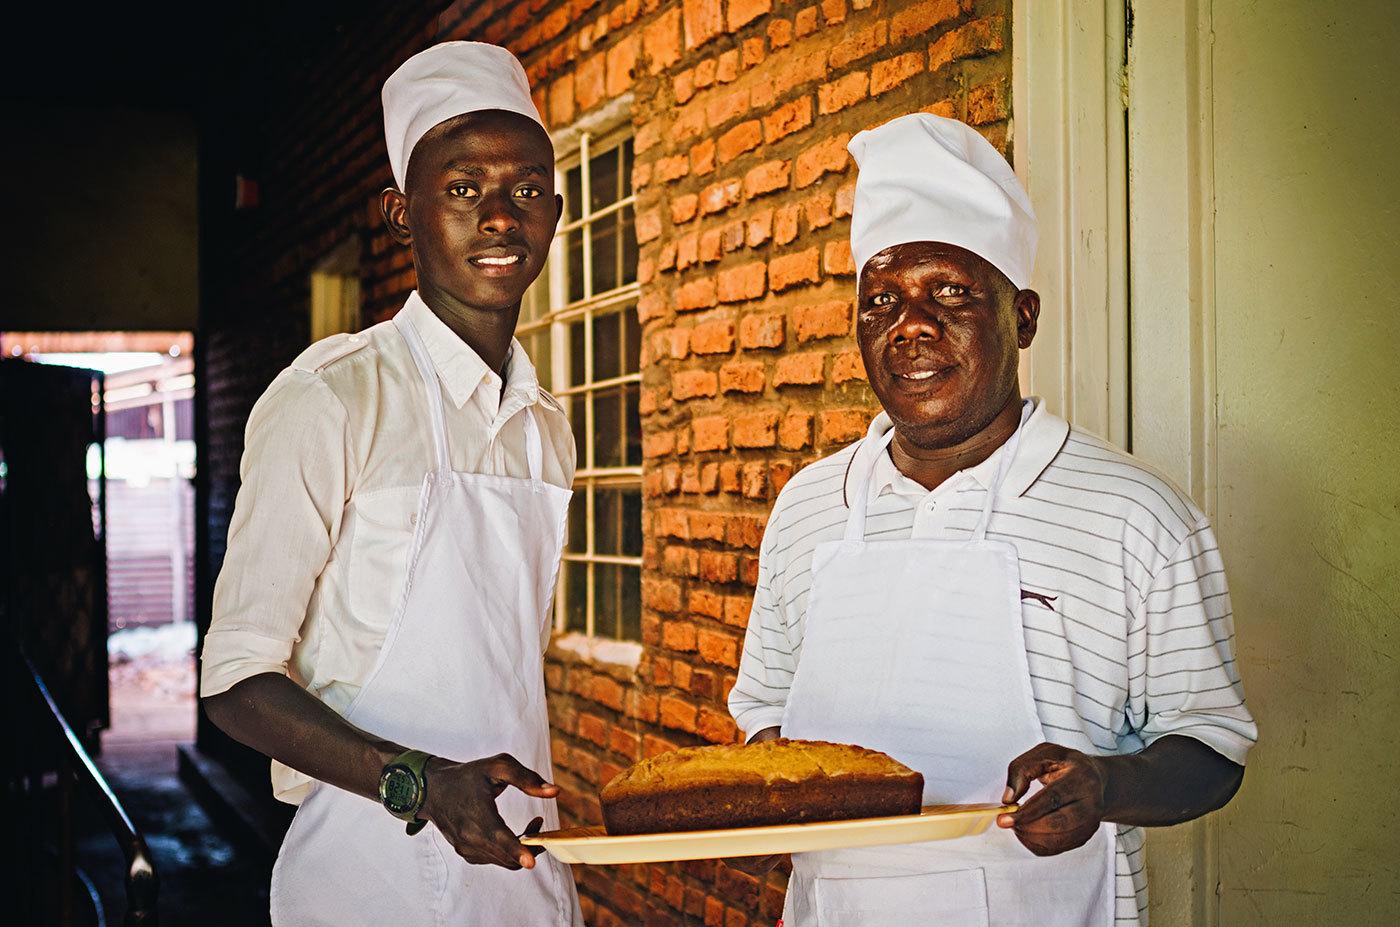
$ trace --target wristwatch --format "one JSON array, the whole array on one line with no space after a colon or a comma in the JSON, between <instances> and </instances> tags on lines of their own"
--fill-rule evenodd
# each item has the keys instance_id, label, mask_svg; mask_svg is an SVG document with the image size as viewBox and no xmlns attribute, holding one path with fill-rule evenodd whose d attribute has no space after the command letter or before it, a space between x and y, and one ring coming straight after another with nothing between
<instances>
[{"instance_id":1,"label":"wristwatch","mask_svg":"<svg viewBox=\"0 0 1400 927\"><path fill-rule=\"evenodd\" d=\"M426 802L427 787L425 768L429 754L416 750L408 750L397 757L384 767L379 781L379 796L381 804L393 815L407 822L406 833L413 836L423 829L427 822L417 817Z\"/></svg>"}]
</instances>

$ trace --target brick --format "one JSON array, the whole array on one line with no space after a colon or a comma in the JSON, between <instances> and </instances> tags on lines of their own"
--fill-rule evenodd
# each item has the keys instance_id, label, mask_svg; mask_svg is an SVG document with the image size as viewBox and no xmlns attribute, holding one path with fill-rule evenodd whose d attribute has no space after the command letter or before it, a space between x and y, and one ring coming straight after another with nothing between
<instances>
[{"instance_id":1,"label":"brick","mask_svg":"<svg viewBox=\"0 0 1400 927\"><path fill-rule=\"evenodd\" d=\"M730 49L720 55L717 60L716 71L716 80L721 83L731 83L737 78L739 67L739 53L737 49Z\"/></svg>"},{"instance_id":2,"label":"brick","mask_svg":"<svg viewBox=\"0 0 1400 927\"><path fill-rule=\"evenodd\" d=\"M802 202L802 209L806 219L808 231L818 230L829 226L833 221L831 209L832 201L832 193L820 191Z\"/></svg>"},{"instance_id":3,"label":"brick","mask_svg":"<svg viewBox=\"0 0 1400 927\"><path fill-rule=\"evenodd\" d=\"M743 183L743 191L746 199L751 199L758 196L786 188L790 181L792 161L774 160L756 166L746 173Z\"/></svg>"},{"instance_id":4,"label":"brick","mask_svg":"<svg viewBox=\"0 0 1400 927\"><path fill-rule=\"evenodd\" d=\"M643 435L643 457L650 459L667 456L674 454L675 446L674 433L670 431L664 431Z\"/></svg>"},{"instance_id":5,"label":"brick","mask_svg":"<svg viewBox=\"0 0 1400 927\"><path fill-rule=\"evenodd\" d=\"M742 476L742 494L746 499L763 500L767 498L768 484L768 469L762 461L751 461L743 465Z\"/></svg>"},{"instance_id":6,"label":"brick","mask_svg":"<svg viewBox=\"0 0 1400 927\"><path fill-rule=\"evenodd\" d=\"M719 373L719 386L722 393L736 392L741 393L758 393L763 391L765 380L765 366L760 362L733 361L721 367Z\"/></svg>"},{"instance_id":7,"label":"brick","mask_svg":"<svg viewBox=\"0 0 1400 927\"><path fill-rule=\"evenodd\" d=\"M706 103L705 112L707 121L710 128L717 128L733 119L745 114L750 109L750 91L743 89L738 89L715 96Z\"/></svg>"},{"instance_id":8,"label":"brick","mask_svg":"<svg viewBox=\"0 0 1400 927\"><path fill-rule=\"evenodd\" d=\"M801 343L824 338L845 336L850 333L851 323L851 307L849 302L844 300L835 300L795 307L792 311L792 318L797 341Z\"/></svg>"},{"instance_id":9,"label":"brick","mask_svg":"<svg viewBox=\"0 0 1400 927\"><path fill-rule=\"evenodd\" d=\"M809 126L812 121L812 108L810 98L805 96L778 107L763 118L765 141L771 143Z\"/></svg>"},{"instance_id":10,"label":"brick","mask_svg":"<svg viewBox=\"0 0 1400 927\"><path fill-rule=\"evenodd\" d=\"M804 37L812 34L817 29L817 7L809 6L798 11L794 18L794 26L797 37Z\"/></svg>"},{"instance_id":11,"label":"brick","mask_svg":"<svg viewBox=\"0 0 1400 927\"><path fill-rule=\"evenodd\" d=\"M578 736L602 747L606 747L608 742L608 726L606 721L595 715L588 713L581 713L578 718Z\"/></svg>"},{"instance_id":12,"label":"brick","mask_svg":"<svg viewBox=\"0 0 1400 927\"><path fill-rule=\"evenodd\" d=\"M890 20L890 42L895 43L929 31L938 26L950 21L971 10L973 0L926 0L896 14Z\"/></svg>"},{"instance_id":13,"label":"brick","mask_svg":"<svg viewBox=\"0 0 1400 927\"><path fill-rule=\"evenodd\" d=\"M694 652L697 648L697 627L691 622L673 621L663 623L661 642L663 647L670 650L682 652Z\"/></svg>"},{"instance_id":14,"label":"brick","mask_svg":"<svg viewBox=\"0 0 1400 927\"><path fill-rule=\"evenodd\" d=\"M967 122L975 127L1005 120L1009 117L1008 86L1005 77L972 87L967 94Z\"/></svg>"},{"instance_id":15,"label":"brick","mask_svg":"<svg viewBox=\"0 0 1400 927\"><path fill-rule=\"evenodd\" d=\"M843 185L837 189L834 197L833 214L835 218L846 218L852 215L854 199L855 183L851 182Z\"/></svg>"},{"instance_id":16,"label":"brick","mask_svg":"<svg viewBox=\"0 0 1400 927\"><path fill-rule=\"evenodd\" d=\"M720 0L682 0L685 45L687 49L697 48L720 34L723 29Z\"/></svg>"},{"instance_id":17,"label":"brick","mask_svg":"<svg viewBox=\"0 0 1400 927\"><path fill-rule=\"evenodd\" d=\"M742 44L742 65L746 70L762 63L766 58L764 38L755 36L744 40Z\"/></svg>"},{"instance_id":18,"label":"brick","mask_svg":"<svg viewBox=\"0 0 1400 927\"><path fill-rule=\"evenodd\" d=\"M719 466L720 487L724 493L738 493L741 486L740 465L737 461L726 461Z\"/></svg>"},{"instance_id":19,"label":"brick","mask_svg":"<svg viewBox=\"0 0 1400 927\"><path fill-rule=\"evenodd\" d=\"M728 27L730 31L736 31L747 24L770 12L772 7L772 0L728 0Z\"/></svg>"},{"instance_id":20,"label":"brick","mask_svg":"<svg viewBox=\"0 0 1400 927\"><path fill-rule=\"evenodd\" d=\"M711 86L715 83L717 74L717 60L712 58L700 62L695 69L695 81L697 88L703 89Z\"/></svg>"},{"instance_id":21,"label":"brick","mask_svg":"<svg viewBox=\"0 0 1400 927\"><path fill-rule=\"evenodd\" d=\"M696 733L703 738L713 743L726 744L736 742L738 730L732 718L727 712L723 712L706 707L700 707L696 728Z\"/></svg>"},{"instance_id":22,"label":"brick","mask_svg":"<svg viewBox=\"0 0 1400 927\"><path fill-rule=\"evenodd\" d=\"M844 238L837 241L829 242L824 246L822 263L824 272L829 275L836 276L852 276L856 273L856 269L850 247L849 239Z\"/></svg>"},{"instance_id":23,"label":"brick","mask_svg":"<svg viewBox=\"0 0 1400 927\"><path fill-rule=\"evenodd\" d=\"M724 632L701 629L699 633L699 651L702 659L710 663L731 668L738 668L738 640L730 634Z\"/></svg>"},{"instance_id":24,"label":"brick","mask_svg":"<svg viewBox=\"0 0 1400 927\"><path fill-rule=\"evenodd\" d=\"M738 177L708 185L700 194L700 208L702 215L708 215L720 212L736 204L740 201L742 186Z\"/></svg>"},{"instance_id":25,"label":"brick","mask_svg":"<svg viewBox=\"0 0 1400 927\"><path fill-rule=\"evenodd\" d=\"M802 84L825 80L828 72L825 52L818 50L791 60L788 65L773 75L772 84L774 99L787 95L789 91Z\"/></svg>"},{"instance_id":26,"label":"brick","mask_svg":"<svg viewBox=\"0 0 1400 927\"><path fill-rule=\"evenodd\" d=\"M792 463L787 461L774 461L769 464L768 475L769 484L774 497L778 494L796 471L796 469ZM757 558L754 558L755 577L754 582L756 582L756 576Z\"/></svg>"},{"instance_id":27,"label":"brick","mask_svg":"<svg viewBox=\"0 0 1400 927\"><path fill-rule=\"evenodd\" d=\"M720 163L726 163L762 144L763 137L761 123L757 120L750 120L734 126L718 138L718 158Z\"/></svg>"},{"instance_id":28,"label":"brick","mask_svg":"<svg viewBox=\"0 0 1400 927\"><path fill-rule=\"evenodd\" d=\"M846 11L845 0L822 0L821 7L823 18L827 25L838 25L846 20Z\"/></svg>"},{"instance_id":29,"label":"brick","mask_svg":"<svg viewBox=\"0 0 1400 927\"><path fill-rule=\"evenodd\" d=\"M776 244L783 245L790 243L798 236L798 220L802 210L800 204L790 203L777 209L774 216L773 231L773 238Z\"/></svg>"},{"instance_id":30,"label":"brick","mask_svg":"<svg viewBox=\"0 0 1400 927\"><path fill-rule=\"evenodd\" d=\"M783 356L776 363L773 378L774 386L797 385L821 385L824 379L824 355L820 352L807 352Z\"/></svg>"},{"instance_id":31,"label":"brick","mask_svg":"<svg viewBox=\"0 0 1400 927\"><path fill-rule=\"evenodd\" d=\"M661 141L661 130L659 122L652 122L638 127L634 140L634 150L636 154L641 154L649 150Z\"/></svg>"},{"instance_id":32,"label":"brick","mask_svg":"<svg viewBox=\"0 0 1400 927\"><path fill-rule=\"evenodd\" d=\"M700 397L711 397L716 395L718 387L716 372L709 370L686 370L676 372L672 377L672 395L675 400L682 401Z\"/></svg>"},{"instance_id":33,"label":"brick","mask_svg":"<svg viewBox=\"0 0 1400 927\"><path fill-rule=\"evenodd\" d=\"M804 251L777 257L770 262L768 267L770 288L776 293L806 283L816 283L820 280L818 248L813 247Z\"/></svg>"},{"instance_id":34,"label":"brick","mask_svg":"<svg viewBox=\"0 0 1400 927\"><path fill-rule=\"evenodd\" d=\"M887 60L876 62L872 65L870 76L870 96L877 96L893 89L924 70L925 56L923 52L909 52Z\"/></svg>"},{"instance_id":35,"label":"brick","mask_svg":"<svg viewBox=\"0 0 1400 927\"><path fill-rule=\"evenodd\" d=\"M676 251L676 261L675 266L677 271L682 271L699 262L698 246L699 238L698 232L692 232L678 238L675 243Z\"/></svg>"},{"instance_id":36,"label":"brick","mask_svg":"<svg viewBox=\"0 0 1400 927\"><path fill-rule=\"evenodd\" d=\"M584 111L590 109L602 100L605 94L605 55L595 54L581 62L576 70L574 83L576 100L579 110Z\"/></svg>"},{"instance_id":37,"label":"brick","mask_svg":"<svg viewBox=\"0 0 1400 927\"><path fill-rule=\"evenodd\" d=\"M712 263L717 261L721 258L722 229L708 229L700 235L698 255L701 263Z\"/></svg>"},{"instance_id":38,"label":"brick","mask_svg":"<svg viewBox=\"0 0 1400 927\"><path fill-rule=\"evenodd\" d=\"M732 552L708 550L698 551L698 577L706 582L717 583L733 582L737 578L738 572L738 555Z\"/></svg>"},{"instance_id":39,"label":"brick","mask_svg":"<svg viewBox=\"0 0 1400 927\"><path fill-rule=\"evenodd\" d=\"M690 153L690 158L692 169L695 174L706 174L714 170L716 145L713 139L707 138L691 148Z\"/></svg>"},{"instance_id":40,"label":"brick","mask_svg":"<svg viewBox=\"0 0 1400 927\"><path fill-rule=\"evenodd\" d=\"M706 110L696 102L680 108L671 126L669 135L676 140L681 140L701 135L706 131ZM641 153L642 149L637 147L637 152Z\"/></svg>"},{"instance_id":41,"label":"brick","mask_svg":"<svg viewBox=\"0 0 1400 927\"><path fill-rule=\"evenodd\" d=\"M996 124L975 126L976 130L995 148L1005 157L1008 150L1007 122L1002 122Z\"/></svg>"},{"instance_id":42,"label":"brick","mask_svg":"<svg viewBox=\"0 0 1400 927\"><path fill-rule=\"evenodd\" d=\"M677 8L672 8L663 13L645 27L642 34L642 43L644 54L648 62L648 71L654 75L660 73L679 61L681 56L680 35L681 11Z\"/></svg>"},{"instance_id":43,"label":"brick","mask_svg":"<svg viewBox=\"0 0 1400 927\"><path fill-rule=\"evenodd\" d=\"M791 43L793 36L793 25L791 21L783 19L777 19L769 22L767 29L767 35L770 47L774 50L782 49Z\"/></svg>"},{"instance_id":44,"label":"brick","mask_svg":"<svg viewBox=\"0 0 1400 927\"><path fill-rule=\"evenodd\" d=\"M1005 21L1004 16L993 16L975 20L945 34L929 46L929 71L935 71L954 61L999 52L1004 49Z\"/></svg>"},{"instance_id":45,"label":"brick","mask_svg":"<svg viewBox=\"0 0 1400 927\"><path fill-rule=\"evenodd\" d=\"M717 354L732 351L735 338L735 330L733 322L728 319L716 319L698 325L690 332L690 348L697 354Z\"/></svg>"},{"instance_id":46,"label":"brick","mask_svg":"<svg viewBox=\"0 0 1400 927\"><path fill-rule=\"evenodd\" d=\"M718 489L718 465L714 463L706 463L700 467L700 492L707 494L714 494Z\"/></svg>"},{"instance_id":47,"label":"brick","mask_svg":"<svg viewBox=\"0 0 1400 927\"><path fill-rule=\"evenodd\" d=\"M666 314L666 302L664 296L658 293L647 293L640 297L637 305L639 319L643 324Z\"/></svg>"},{"instance_id":48,"label":"brick","mask_svg":"<svg viewBox=\"0 0 1400 927\"><path fill-rule=\"evenodd\" d=\"M831 409L818 412L817 427L817 444L826 445L840 443L848 443L860 437L865 433L871 417L868 411L860 409Z\"/></svg>"},{"instance_id":49,"label":"brick","mask_svg":"<svg viewBox=\"0 0 1400 927\"><path fill-rule=\"evenodd\" d=\"M798 450L807 446L810 441L812 420L812 414L804 412L790 412L784 416L779 426L778 437L778 445L785 450Z\"/></svg>"},{"instance_id":50,"label":"brick","mask_svg":"<svg viewBox=\"0 0 1400 927\"><path fill-rule=\"evenodd\" d=\"M660 721L662 726L676 729L691 733L695 733L698 709L696 705L672 696L662 696L659 701Z\"/></svg>"},{"instance_id":51,"label":"brick","mask_svg":"<svg viewBox=\"0 0 1400 927\"><path fill-rule=\"evenodd\" d=\"M691 614L718 619L723 615L723 596L707 589L696 589L691 591L689 601L689 610Z\"/></svg>"},{"instance_id":52,"label":"brick","mask_svg":"<svg viewBox=\"0 0 1400 927\"><path fill-rule=\"evenodd\" d=\"M719 275L718 297L721 302L730 303L760 298L764 292L766 269L762 261L758 261L722 270Z\"/></svg>"},{"instance_id":53,"label":"brick","mask_svg":"<svg viewBox=\"0 0 1400 927\"><path fill-rule=\"evenodd\" d=\"M692 421L692 446L695 451L701 452L727 449L729 444L728 432L729 420L727 416L717 415L697 418Z\"/></svg>"},{"instance_id":54,"label":"brick","mask_svg":"<svg viewBox=\"0 0 1400 927\"><path fill-rule=\"evenodd\" d=\"M635 227L637 240L641 245L661 237L662 229L662 222L659 210L654 209L640 213L636 216Z\"/></svg>"},{"instance_id":55,"label":"brick","mask_svg":"<svg viewBox=\"0 0 1400 927\"><path fill-rule=\"evenodd\" d=\"M675 76L672 80L673 93L678 104L684 104L691 99L696 91L695 82L695 69L688 69Z\"/></svg>"},{"instance_id":56,"label":"brick","mask_svg":"<svg viewBox=\"0 0 1400 927\"><path fill-rule=\"evenodd\" d=\"M852 33L844 40L831 48L828 59L831 68L842 71L851 63L873 53L886 45L887 37L886 23L882 19L865 28Z\"/></svg>"},{"instance_id":57,"label":"brick","mask_svg":"<svg viewBox=\"0 0 1400 927\"><path fill-rule=\"evenodd\" d=\"M870 75L864 71L854 71L833 82L821 85L818 89L818 110L820 114L826 115L838 112L865 99L869 95Z\"/></svg>"},{"instance_id":58,"label":"brick","mask_svg":"<svg viewBox=\"0 0 1400 927\"><path fill-rule=\"evenodd\" d=\"M717 296L714 278L703 278L685 283L676 290L675 303L677 311L690 311L713 307L717 304Z\"/></svg>"},{"instance_id":59,"label":"brick","mask_svg":"<svg viewBox=\"0 0 1400 927\"><path fill-rule=\"evenodd\" d=\"M739 331L739 342L741 347L745 349L772 348L781 347L784 339L784 317L778 313L756 313L745 316L740 322Z\"/></svg>"},{"instance_id":60,"label":"brick","mask_svg":"<svg viewBox=\"0 0 1400 927\"><path fill-rule=\"evenodd\" d=\"M689 519L683 511L670 508L663 508L656 511L653 521L653 529L655 533L663 537L673 537L683 539L690 539Z\"/></svg>"},{"instance_id":61,"label":"brick","mask_svg":"<svg viewBox=\"0 0 1400 927\"><path fill-rule=\"evenodd\" d=\"M764 410L734 417L733 443L736 448L767 448L776 445L779 414L776 410Z\"/></svg>"},{"instance_id":62,"label":"brick","mask_svg":"<svg viewBox=\"0 0 1400 927\"><path fill-rule=\"evenodd\" d=\"M741 220L735 220L725 225L722 230L722 239L721 243L723 251L727 253L737 250L743 246L745 238L745 223Z\"/></svg>"},{"instance_id":63,"label":"brick","mask_svg":"<svg viewBox=\"0 0 1400 927\"><path fill-rule=\"evenodd\" d=\"M694 218L698 211L699 196L695 194L684 194L671 199L671 217L673 224L684 224Z\"/></svg>"},{"instance_id":64,"label":"brick","mask_svg":"<svg viewBox=\"0 0 1400 927\"><path fill-rule=\"evenodd\" d=\"M855 350L840 352L833 357L831 379L833 384L839 384L850 381L867 379L862 357L859 351Z\"/></svg>"},{"instance_id":65,"label":"brick","mask_svg":"<svg viewBox=\"0 0 1400 927\"><path fill-rule=\"evenodd\" d=\"M745 225L745 242L750 247L756 247L762 244L771 237L774 212L772 208L759 211L750 216Z\"/></svg>"},{"instance_id":66,"label":"brick","mask_svg":"<svg viewBox=\"0 0 1400 927\"><path fill-rule=\"evenodd\" d=\"M620 95L632 85L638 57L640 42L638 36L634 35L620 41L607 52L606 90L608 97L614 97Z\"/></svg>"},{"instance_id":67,"label":"brick","mask_svg":"<svg viewBox=\"0 0 1400 927\"><path fill-rule=\"evenodd\" d=\"M690 168L689 159L683 155L675 155L660 159L655 164L654 170L656 179L664 183L673 182L689 174Z\"/></svg>"},{"instance_id":68,"label":"brick","mask_svg":"<svg viewBox=\"0 0 1400 927\"><path fill-rule=\"evenodd\" d=\"M795 183L798 188L803 188L815 182L827 173L842 172L846 170L849 159L846 147L851 137L847 132L823 140L806 148L796 158L794 170Z\"/></svg>"},{"instance_id":69,"label":"brick","mask_svg":"<svg viewBox=\"0 0 1400 927\"><path fill-rule=\"evenodd\" d=\"M549 90L549 118L552 126L561 126L566 125L573 120L575 110L574 85L574 74L571 72L564 75L552 83Z\"/></svg>"}]
</instances>

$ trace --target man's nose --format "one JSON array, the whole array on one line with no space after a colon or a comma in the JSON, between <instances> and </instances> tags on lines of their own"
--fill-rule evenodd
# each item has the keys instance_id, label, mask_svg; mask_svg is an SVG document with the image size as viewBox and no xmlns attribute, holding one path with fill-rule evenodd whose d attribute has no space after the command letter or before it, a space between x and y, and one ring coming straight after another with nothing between
<instances>
[{"instance_id":1,"label":"man's nose","mask_svg":"<svg viewBox=\"0 0 1400 927\"><path fill-rule=\"evenodd\" d=\"M517 231L520 226L519 217L515 206L506 194L485 196L478 210L479 230L484 234L501 235Z\"/></svg>"},{"instance_id":2,"label":"man's nose","mask_svg":"<svg viewBox=\"0 0 1400 927\"><path fill-rule=\"evenodd\" d=\"M944 334L942 324L938 319L914 305L906 305L896 323L892 328L889 335L891 344L902 345L911 342L926 341L940 341Z\"/></svg>"}]
</instances>

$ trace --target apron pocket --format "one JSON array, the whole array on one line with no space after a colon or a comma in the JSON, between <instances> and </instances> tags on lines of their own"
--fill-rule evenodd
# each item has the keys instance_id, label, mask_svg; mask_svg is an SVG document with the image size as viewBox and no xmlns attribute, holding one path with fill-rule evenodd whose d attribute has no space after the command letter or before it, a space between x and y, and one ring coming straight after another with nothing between
<instances>
[{"instance_id":1,"label":"apron pocket","mask_svg":"<svg viewBox=\"0 0 1400 927\"><path fill-rule=\"evenodd\" d=\"M983 872L980 868L956 871L870 878L815 878L814 887L818 924L822 927L854 925L858 927L907 927L924 924L940 927L988 927L987 891Z\"/></svg>"}]
</instances>

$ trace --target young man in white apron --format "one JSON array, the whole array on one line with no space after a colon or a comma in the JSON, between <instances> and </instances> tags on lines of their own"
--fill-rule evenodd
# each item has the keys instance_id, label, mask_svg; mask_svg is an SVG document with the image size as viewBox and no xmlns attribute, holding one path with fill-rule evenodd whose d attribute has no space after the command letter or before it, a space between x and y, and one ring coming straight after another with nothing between
<instances>
[{"instance_id":1,"label":"young man in white apron","mask_svg":"<svg viewBox=\"0 0 1400 927\"><path fill-rule=\"evenodd\" d=\"M575 462L571 429L559 405L541 389L530 360L512 336L524 292L543 267L563 205L553 186L553 152L517 60L498 46L456 42L433 47L406 61L384 85L385 131L396 186L382 195L384 217L394 238L411 248L419 286L392 321L315 344L276 379L250 416L240 488L203 657L202 694L211 719L234 737L272 757L275 794L300 805L272 873L271 912L274 925L579 925L581 915L569 869L548 856L537 858L516 839L525 830L556 826L542 660Z\"/></svg>"},{"instance_id":2,"label":"young man in white apron","mask_svg":"<svg viewBox=\"0 0 1400 927\"><path fill-rule=\"evenodd\" d=\"M857 335L872 389L883 407L864 440L806 468L785 485L765 530L755 600L730 710L753 741L781 736L849 742L886 751L925 775L925 803L1022 802L987 834L948 842L796 855L784 915L785 927L932 924L956 927L1100 927L1145 923L1142 826L1178 823L1219 808L1237 791L1256 731L1238 681L1224 572L1208 521L1183 493L1126 453L1072 427L1035 399L1022 399L1017 380L1018 355L1036 334L1040 298L1028 288L1037 231L1029 200L1007 162L978 133L957 121L916 113L855 136L848 147L860 167L850 234L859 276ZM752 871L773 861L736 861Z\"/></svg>"}]
</instances>

